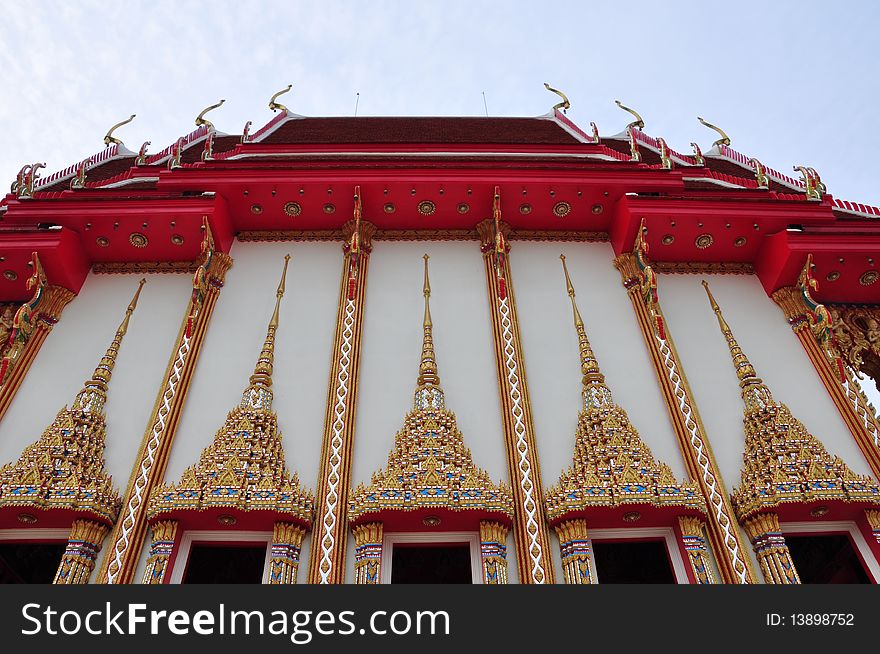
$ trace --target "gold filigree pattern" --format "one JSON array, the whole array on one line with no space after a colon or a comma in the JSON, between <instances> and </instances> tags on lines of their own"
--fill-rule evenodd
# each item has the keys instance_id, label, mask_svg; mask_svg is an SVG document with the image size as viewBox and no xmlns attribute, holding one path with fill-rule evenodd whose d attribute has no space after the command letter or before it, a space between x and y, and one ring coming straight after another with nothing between
<instances>
[{"instance_id":1,"label":"gold filigree pattern","mask_svg":"<svg viewBox=\"0 0 880 654\"><path fill-rule=\"evenodd\" d=\"M707 547L704 532L704 524L702 520L693 516L679 516L678 521L681 534L682 543L686 552L695 579L698 584L716 584L708 559Z\"/></svg>"},{"instance_id":2,"label":"gold filigree pattern","mask_svg":"<svg viewBox=\"0 0 880 654\"><path fill-rule=\"evenodd\" d=\"M142 583L146 585L153 584L162 584L166 574L169 561L173 551L178 531L179 523L175 520L156 521L152 526L152 540Z\"/></svg>"},{"instance_id":3,"label":"gold filigree pattern","mask_svg":"<svg viewBox=\"0 0 880 654\"><path fill-rule=\"evenodd\" d=\"M490 521L480 521L481 556L483 579L483 583L488 585L508 584L508 565L506 557L506 539L508 532L508 527L501 523Z\"/></svg>"},{"instance_id":4,"label":"gold filigree pattern","mask_svg":"<svg viewBox=\"0 0 880 654\"><path fill-rule=\"evenodd\" d=\"M753 366L737 342L705 280L703 285L728 345L740 385L744 408L745 451L740 486L732 492L732 501L741 521L774 509L785 503L804 503L818 501L868 502L880 505L880 488L871 479L854 474L839 457L830 455L821 442L808 432L805 426L793 416L787 406L775 400L770 390L757 375Z\"/></svg>"},{"instance_id":5,"label":"gold filigree pattern","mask_svg":"<svg viewBox=\"0 0 880 654\"><path fill-rule=\"evenodd\" d=\"M275 335L278 328L280 303L284 293L285 279L289 256L287 256L277 293L275 307L264 344L248 386L243 393L241 403L228 414L225 424L218 430L212 443L202 453L199 462L186 470L177 484L157 486L151 494L148 511L150 521L175 517L183 513L224 508L242 511L267 511L307 527L311 525L314 501L311 493L301 488L297 475L290 476L287 472L276 413L272 410L272 379Z\"/></svg>"},{"instance_id":6,"label":"gold filigree pattern","mask_svg":"<svg viewBox=\"0 0 880 654\"><path fill-rule=\"evenodd\" d=\"M428 275L428 255L425 255L423 343L417 385L414 395L413 408L405 417L403 429L398 432L385 469L374 474L369 486L361 484L352 492L349 503L349 520L355 524L387 511L406 511L441 508L453 511L473 511L508 519L512 519L512 500L509 489L502 484L495 485L484 470L477 468L457 426L454 413L446 408L444 393L440 385L432 334L433 328L429 304L430 286Z\"/></svg>"},{"instance_id":7,"label":"gold filigree pattern","mask_svg":"<svg viewBox=\"0 0 880 654\"><path fill-rule=\"evenodd\" d=\"M554 526L559 539L565 583L578 585L595 583L591 568L591 552L587 524L584 519L573 519L560 522Z\"/></svg>"},{"instance_id":8,"label":"gold filigree pattern","mask_svg":"<svg viewBox=\"0 0 880 654\"><path fill-rule=\"evenodd\" d=\"M756 515L750 519L744 521L743 525L752 543L766 583L771 584L801 584L800 579L781 531L777 514L770 512Z\"/></svg>"},{"instance_id":9,"label":"gold filigree pattern","mask_svg":"<svg viewBox=\"0 0 880 654\"><path fill-rule=\"evenodd\" d=\"M107 524L86 520L77 520L73 523L67 545L53 583L56 584L75 585L87 583L93 569L103 541L109 529Z\"/></svg>"},{"instance_id":10,"label":"gold filigree pattern","mask_svg":"<svg viewBox=\"0 0 880 654\"><path fill-rule=\"evenodd\" d=\"M355 538L355 584L378 585L380 578L383 538L383 526L381 522L373 522L352 526L352 532Z\"/></svg>"}]
</instances>

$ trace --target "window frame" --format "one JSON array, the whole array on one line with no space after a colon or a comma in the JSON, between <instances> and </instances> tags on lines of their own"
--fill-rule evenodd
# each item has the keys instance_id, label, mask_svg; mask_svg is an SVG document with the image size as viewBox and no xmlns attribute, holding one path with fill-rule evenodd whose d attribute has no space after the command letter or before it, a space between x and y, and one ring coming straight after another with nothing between
<instances>
[{"instance_id":1,"label":"window frame","mask_svg":"<svg viewBox=\"0 0 880 654\"><path fill-rule=\"evenodd\" d=\"M250 544L255 545L265 544L265 554L263 570L260 583L267 584L271 558L272 541L273 531L228 531L206 530L190 530L183 533L168 584L182 584L193 544L210 543Z\"/></svg>"},{"instance_id":2,"label":"window frame","mask_svg":"<svg viewBox=\"0 0 880 654\"><path fill-rule=\"evenodd\" d=\"M858 526L854 521L834 521L802 522L796 521L794 522L780 522L780 529L783 535L797 536L802 535L847 535L869 578L876 584L880 583L880 565Z\"/></svg>"},{"instance_id":3,"label":"window frame","mask_svg":"<svg viewBox=\"0 0 880 654\"><path fill-rule=\"evenodd\" d=\"M479 532L393 532L384 534L380 567L380 584L390 584L392 571L393 551L394 546L399 543L414 544L468 543L470 552L472 580L471 584L483 584L483 573Z\"/></svg>"},{"instance_id":4,"label":"window frame","mask_svg":"<svg viewBox=\"0 0 880 654\"><path fill-rule=\"evenodd\" d=\"M590 570L595 583L602 584L593 555L593 541L620 541L631 540L654 541L661 540L664 544L676 584L691 584L678 544L674 530L670 527L645 527L641 528L621 528L589 529L590 563Z\"/></svg>"}]
</instances>

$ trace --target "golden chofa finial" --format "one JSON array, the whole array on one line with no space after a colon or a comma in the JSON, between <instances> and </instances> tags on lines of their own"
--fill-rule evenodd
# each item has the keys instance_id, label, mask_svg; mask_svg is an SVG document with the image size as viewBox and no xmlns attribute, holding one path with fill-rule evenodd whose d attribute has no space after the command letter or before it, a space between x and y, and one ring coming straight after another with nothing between
<instances>
[{"instance_id":1,"label":"golden chofa finial","mask_svg":"<svg viewBox=\"0 0 880 654\"><path fill-rule=\"evenodd\" d=\"M645 124L640 114L631 108L626 106L619 100L614 100L618 107L634 116L636 120L632 121L627 125L626 129L629 130L636 128L640 129L644 129Z\"/></svg>"},{"instance_id":2,"label":"golden chofa finial","mask_svg":"<svg viewBox=\"0 0 880 654\"><path fill-rule=\"evenodd\" d=\"M560 109L565 113L567 109L571 106L570 102L567 96L561 91L557 89L552 87L547 83L545 81L544 85L545 89L555 94L556 94L562 98L562 102L555 104L552 108L553 111Z\"/></svg>"},{"instance_id":3,"label":"golden chofa finial","mask_svg":"<svg viewBox=\"0 0 880 654\"><path fill-rule=\"evenodd\" d=\"M288 93L292 88L292 84L288 84L285 88L273 94L269 101L268 106L273 112L281 111L287 113L288 111L287 107L282 104L277 102L277 98L283 94Z\"/></svg>"},{"instance_id":4,"label":"golden chofa finial","mask_svg":"<svg viewBox=\"0 0 880 654\"><path fill-rule=\"evenodd\" d=\"M711 123L710 123L703 118L698 116L697 119L700 123L718 133L721 137L713 143L713 146L719 147L722 145L729 146L731 141L729 137L722 129Z\"/></svg>"},{"instance_id":5,"label":"golden chofa finial","mask_svg":"<svg viewBox=\"0 0 880 654\"><path fill-rule=\"evenodd\" d=\"M279 324L280 303L285 291L285 284L290 255L286 254L284 258L284 265L280 281L276 293L276 299L273 312L267 328L267 334L253 373L250 378L248 388L244 391L240 408L268 411L271 409L272 395L271 389L274 360L275 335Z\"/></svg>"},{"instance_id":6,"label":"golden chofa finial","mask_svg":"<svg viewBox=\"0 0 880 654\"><path fill-rule=\"evenodd\" d=\"M428 265L429 257L426 253L423 257L424 261L424 271L423 294L424 299L423 342L419 368L419 372L414 399L414 406L416 410L433 408L440 409L444 407L444 399L443 392L440 388L440 382L433 342L433 327L430 309L430 297L431 291Z\"/></svg>"},{"instance_id":7,"label":"golden chofa finial","mask_svg":"<svg viewBox=\"0 0 880 654\"><path fill-rule=\"evenodd\" d=\"M128 306L124 317L116 332L113 340L95 370L91 378L86 382L74 401L72 410L95 413L100 412L103 408L107 395L108 386L120 347L123 338L127 332L131 316L136 308L142 288L146 284L146 279L141 279L134 295Z\"/></svg>"},{"instance_id":8,"label":"golden chofa finial","mask_svg":"<svg viewBox=\"0 0 880 654\"><path fill-rule=\"evenodd\" d=\"M112 135L116 129L133 121L137 114L132 114L129 118L117 123L110 128L103 139L105 146L109 146L112 144L121 145L122 141Z\"/></svg>"},{"instance_id":9,"label":"golden chofa finial","mask_svg":"<svg viewBox=\"0 0 880 654\"><path fill-rule=\"evenodd\" d=\"M702 284L707 294L711 306L716 315L721 330L727 342L731 355L737 376L740 381L740 386L744 388L744 386L763 383L757 376L754 368L735 339L731 329L724 318L723 314L712 293L707 282L703 279Z\"/></svg>"},{"instance_id":10,"label":"golden chofa finial","mask_svg":"<svg viewBox=\"0 0 880 654\"><path fill-rule=\"evenodd\" d=\"M584 325L577 306L574 288L567 268L566 257L560 254L566 285L567 292L571 302L575 327L578 338L585 408L592 408L611 403L611 395L604 383L604 377L600 370L598 363L586 334ZM598 392L593 392L596 385L601 386Z\"/></svg>"},{"instance_id":11,"label":"golden chofa finial","mask_svg":"<svg viewBox=\"0 0 880 654\"><path fill-rule=\"evenodd\" d=\"M221 99L220 101L215 104L209 106L202 110L196 118L195 123L197 127L205 125L209 128L213 128L214 126L212 122L204 118L205 114L213 110L218 108L225 103L225 99Z\"/></svg>"}]
</instances>

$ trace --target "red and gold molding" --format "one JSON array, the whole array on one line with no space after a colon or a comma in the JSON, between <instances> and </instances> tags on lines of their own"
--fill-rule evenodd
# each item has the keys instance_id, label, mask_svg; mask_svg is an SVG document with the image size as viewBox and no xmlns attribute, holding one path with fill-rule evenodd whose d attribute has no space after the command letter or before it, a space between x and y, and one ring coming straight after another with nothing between
<instances>
[{"instance_id":1,"label":"red and gold molding","mask_svg":"<svg viewBox=\"0 0 880 654\"><path fill-rule=\"evenodd\" d=\"M477 225L484 257L489 302L492 318L496 362L500 392L506 449L514 502L514 533L520 582L527 584L548 584L554 582L554 571L551 556L550 540L532 416L508 253L509 247L506 237L508 226L500 221L500 199L496 187L495 204L495 220L486 220Z\"/></svg>"},{"instance_id":2,"label":"red and gold molding","mask_svg":"<svg viewBox=\"0 0 880 654\"><path fill-rule=\"evenodd\" d=\"M154 486L162 481L173 441L207 329L221 288L233 260L228 255L214 251L212 242L204 254L203 262L194 275L192 299L188 304L169 363L150 418L149 426L144 435L123 500L123 508L108 541L108 552L102 563L97 581L101 583L119 584L132 582L145 538L147 500ZM211 242L209 230L205 243Z\"/></svg>"},{"instance_id":3,"label":"red and gold molding","mask_svg":"<svg viewBox=\"0 0 880 654\"><path fill-rule=\"evenodd\" d=\"M347 509L351 477L352 452L355 423L361 342L367 274L372 237L376 228L370 223L360 221L360 201L356 198L355 218L344 225L344 259L328 392L319 479L316 500L316 508L309 562L308 584L345 583L346 540L348 531Z\"/></svg>"},{"instance_id":4,"label":"red and gold molding","mask_svg":"<svg viewBox=\"0 0 880 654\"><path fill-rule=\"evenodd\" d=\"M772 298L779 305L817 372L828 393L867 461L875 478L880 480L880 428L874 413L868 406L863 393L849 368L840 361L839 357L832 358L827 348L820 344L811 326L815 323L815 311L807 306L802 288L784 287L773 293Z\"/></svg>"},{"instance_id":5,"label":"red and gold molding","mask_svg":"<svg viewBox=\"0 0 880 654\"><path fill-rule=\"evenodd\" d=\"M17 355L16 359L7 366L0 388L0 421L3 418L45 340L54 326L58 321L63 310L76 295L64 287L56 286L47 286L43 289L33 330L27 341ZM8 354L5 347L2 354Z\"/></svg>"},{"instance_id":6,"label":"red and gold molding","mask_svg":"<svg viewBox=\"0 0 880 654\"><path fill-rule=\"evenodd\" d=\"M754 583L754 576L730 502L694 399L659 303L656 291L656 276L641 256L644 270L637 254L622 254L614 260L629 295L666 403L679 444L688 474L697 481L707 503L708 530L710 542L715 553L723 583ZM637 239L636 252L643 240Z\"/></svg>"}]
</instances>

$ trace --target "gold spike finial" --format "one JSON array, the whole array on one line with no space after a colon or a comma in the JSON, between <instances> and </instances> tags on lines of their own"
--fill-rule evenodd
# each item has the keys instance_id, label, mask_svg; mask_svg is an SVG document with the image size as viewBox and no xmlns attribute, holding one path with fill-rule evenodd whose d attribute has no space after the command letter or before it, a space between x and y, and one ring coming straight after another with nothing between
<instances>
[{"instance_id":1,"label":"gold spike finial","mask_svg":"<svg viewBox=\"0 0 880 654\"><path fill-rule=\"evenodd\" d=\"M115 334L114 338L91 377L84 385L74 401L72 410L78 410L94 413L101 411L104 405L109 382L110 381L122 340L128 329L130 318L136 308L141 291L147 280L142 278L134 295L128 306L124 317Z\"/></svg>"},{"instance_id":2,"label":"gold spike finial","mask_svg":"<svg viewBox=\"0 0 880 654\"><path fill-rule=\"evenodd\" d=\"M632 128L644 129L645 124L640 114L633 109L625 105L619 100L614 100L618 107L634 116L635 120L629 123L626 129L634 129Z\"/></svg>"},{"instance_id":3,"label":"gold spike finial","mask_svg":"<svg viewBox=\"0 0 880 654\"><path fill-rule=\"evenodd\" d=\"M132 114L129 118L119 122L112 126L107 132L103 140L104 144L107 146L114 144L121 145L122 141L117 138L112 136L113 132L118 128L122 126L131 122L136 116L136 114Z\"/></svg>"},{"instance_id":4,"label":"gold spike finial","mask_svg":"<svg viewBox=\"0 0 880 654\"><path fill-rule=\"evenodd\" d=\"M433 327L429 302L431 292L428 267L429 255L423 255L424 263L424 271L423 294L424 299L423 340L414 406L418 409L433 407L438 409L443 407L443 393L440 387L440 381L437 367L433 341Z\"/></svg>"},{"instance_id":5,"label":"gold spike finial","mask_svg":"<svg viewBox=\"0 0 880 654\"><path fill-rule=\"evenodd\" d=\"M594 398L600 398L610 402L610 391L604 383L604 376L601 372L598 363L586 334L584 324L578 309L575 297L575 291L567 267L565 255L560 254L560 259L562 263L566 284L567 292L571 301L575 327L578 338L583 387L585 402L588 409ZM594 385L601 385L605 390L599 394L592 393L588 390Z\"/></svg>"},{"instance_id":6,"label":"gold spike finial","mask_svg":"<svg viewBox=\"0 0 880 654\"><path fill-rule=\"evenodd\" d=\"M556 104L551 108L554 110L561 109L565 113L567 109L571 106L570 102L567 96L561 91L557 89L552 87L548 83L544 82L544 87L549 91L556 94L562 98L562 102Z\"/></svg>"},{"instance_id":7,"label":"gold spike finial","mask_svg":"<svg viewBox=\"0 0 880 654\"><path fill-rule=\"evenodd\" d=\"M271 407L272 395L271 391L274 362L274 356L275 336L279 323L280 302L285 292L285 284L290 255L286 254L284 258L284 265L280 281L276 293L276 299L272 316L268 325L266 338L254 369L254 373L250 376L248 388L244 392L242 399L241 408L270 411Z\"/></svg>"},{"instance_id":8,"label":"gold spike finial","mask_svg":"<svg viewBox=\"0 0 880 654\"><path fill-rule=\"evenodd\" d=\"M269 102L268 106L273 112L280 111L285 112L289 112L286 106L276 101L279 96L288 92L292 89L292 84L289 84L284 88L272 95Z\"/></svg>"},{"instance_id":9,"label":"gold spike finial","mask_svg":"<svg viewBox=\"0 0 880 654\"><path fill-rule=\"evenodd\" d=\"M204 118L205 114L219 107L225 103L225 99L221 99L220 101L203 109L196 118L195 123L197 127L204 125L212 129L214 126L212 122Z\"/></svg>"},{"instance_id":10,"label":"gold spike finial","mask_svg":"<svg viewBox=\"0 0 880 654\"><path fill-rule=\"evenodd\" d=\"M703 279L702 284L707 294L711 306L716 315L721 330L727 342L731 355L736 373L742 387L755 384L763 384L757 376L755 369L735 339L731 329L724 318L723 314L710 289L708 282Z\"/></svg>"},{"instance_id":11,"label":"gold spike finial","mask_svg":"<svg viewBox=\"0 0 880 654\"><path fill-rule=\"evenodd\" d=\"M719 147L722 145L729 146L731 141L729 137L722 129L711 123L710 123L703 118L698 116L697 118L700 123L718 133L721 137L713 143L713 145Z\"/></svg>"}]
</instances>

